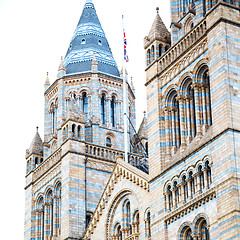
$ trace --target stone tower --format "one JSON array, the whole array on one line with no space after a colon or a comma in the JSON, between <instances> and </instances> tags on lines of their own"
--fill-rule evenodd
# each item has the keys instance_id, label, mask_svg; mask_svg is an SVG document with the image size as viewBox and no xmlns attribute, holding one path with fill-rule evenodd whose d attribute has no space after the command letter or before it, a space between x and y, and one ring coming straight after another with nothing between
<instances>
[{"instance_id":1,"label":"stone tower","mask_svg":"<svg viewBox=\"0 0 240 240\"><path fill-rule=\"evenodd\" d=\"M150 205L152 239L205 239L239 239L239 209L240 203L239 194L239 143L240 117L239 90L240 73L239 71L240 61L239 57L240 49L239 1L181 0L171 0L171 37L164 40L172 46L165 52L158 52L159 36L169 36L158 15L157 17L159 24L154 23L156 27L152 28L149 35L145 38L146 64L146 79L148 106L148 118L150 189L152 200Z\"/></svg>"},{"instance_id":2,"label":"stone tower","mask_svg":"<svg viewBox=\"0 0 240 240\"><path fill-rule=\"evenodd\" d=\"M123 81L102 28L92 1L87 0L68 49L65 58L61 60L56 81L51 84L47 75L45 83L45 94L44 142L37 132L32 143L26 154L27 165L26 184L25 240L36 239L80 239L96 207L115 164L117 156L123 156ZM129 109L129 117L135 128L135 95L131 85L127 83L127 92ZM133 137L129 126L129 140Z\"/></svg>"}]
</instances>

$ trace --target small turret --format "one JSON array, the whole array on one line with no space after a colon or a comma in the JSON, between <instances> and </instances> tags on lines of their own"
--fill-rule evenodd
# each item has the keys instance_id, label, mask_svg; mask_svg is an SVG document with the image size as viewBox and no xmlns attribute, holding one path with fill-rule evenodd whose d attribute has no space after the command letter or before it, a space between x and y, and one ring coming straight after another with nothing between
<instances>
[{"instance_id":1,"label":"small turret","mask_svg":"<svg viewBox=\"0 0 240 240\"><path fill-rule=\"evenodd\" d=\"M38 132L38 126L36 129L36 133L29 148L29 149L26 150L27 169L27 174L37 167L43 160L43 143L41 138Z\"/></svg>"},{"instance_id":2,"label":"small turret","mask_svg":"<svg viewBox=\"0 0 240 240\"><path fill-rule=\"evenodd\" d=\"M47 71L47 75L44 86L44 89L47 90L50 85L49 76L48 77L48 73Z\"/></svg>"},{"instance_id":3,"label":"small turret","mask_svg":"<svg viewBox=\"0 0 240 240\"><path fill-rule=\"evenodd\" d=\"M63 62L63 57L61 57L61 60L58 70L57 78L61 78L62 77L66 74L66 69Z\"/></svg>"},{"instance_id":4,"label":"small turret","mask_svg":"<svg viewBox=\"0 0 240 240\"><path fill-rule=\"evenodd\" d=\"M153 62L159 57L162 55L170 48L171 44L171 35L170 33L163 22L159 14L159 8L156 8L157 12L156 16L149 33L144 39L144 48L146 51L146 62L147 66Z\"/></svg>"}]
</instances>

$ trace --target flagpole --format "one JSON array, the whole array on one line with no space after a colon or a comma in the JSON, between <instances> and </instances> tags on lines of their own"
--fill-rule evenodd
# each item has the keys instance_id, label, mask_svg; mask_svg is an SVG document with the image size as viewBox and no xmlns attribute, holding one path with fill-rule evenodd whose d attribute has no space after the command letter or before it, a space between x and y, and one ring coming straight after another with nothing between
<instances>
[{"instance_id":1,"label":"flagpole","mask_svg":"<svg viewBox=\"0 0 240 240\"><path fill-rule=\"evenodd\" d=\"M126 75L125 62L126 62L125 58L125 54L124 52L123 63L123 94L124 112L124 158L125 162L128 162L128 141L127 124L127 97L126 80ZM123 34L125 34L124 31L124 17L122 14L122 22L123 30ZM125 50L125 45L123 41L124 48ZM126 40L124 39L123 39L124 41Z\"/></svg>"}]
</instances>

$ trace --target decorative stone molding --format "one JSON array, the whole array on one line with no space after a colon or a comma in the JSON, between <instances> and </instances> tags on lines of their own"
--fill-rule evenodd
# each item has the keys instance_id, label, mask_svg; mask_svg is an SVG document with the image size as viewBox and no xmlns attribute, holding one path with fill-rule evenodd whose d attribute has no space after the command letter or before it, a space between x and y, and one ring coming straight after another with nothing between
<instances>
[{"instance_id":1,"label":"decorative stone molding","mask_svg":"<svg viewBox=\"0 0 240 240\"><path fill-rule=\"evenodd\" d=\"M164 218L166 225L168 225L184 216L205 204L206 203L216 198L216 190L217 189L213 188L208 190L207 191L200 194L184 204L184 205L166 214Z\"/></svg>"}]
</instances>

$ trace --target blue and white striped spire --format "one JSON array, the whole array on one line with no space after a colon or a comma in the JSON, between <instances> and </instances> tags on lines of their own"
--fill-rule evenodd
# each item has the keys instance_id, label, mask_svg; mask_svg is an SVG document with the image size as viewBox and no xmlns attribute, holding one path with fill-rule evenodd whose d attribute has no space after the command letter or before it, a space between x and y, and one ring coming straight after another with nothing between
<instances>
[{"instance_id":1,"label":"blue and white striped spire","mask_svg":"<svg viewBox=\"0 0 240 240\"><path fill-rule=\"evenodd\" d=\"M119 71L116 63L114 59L106 37L99 20L92 0L86 0L83 11L72 39L64 60L64 64L66 69L66 74L69 75L77 74L87 72L91 72L91 63L93 59L93 52L95 52L95 56L98 63L98 71L105 74L119 77Z\"/></svg>"}]
</instances>

